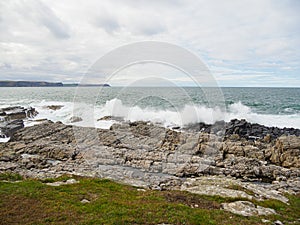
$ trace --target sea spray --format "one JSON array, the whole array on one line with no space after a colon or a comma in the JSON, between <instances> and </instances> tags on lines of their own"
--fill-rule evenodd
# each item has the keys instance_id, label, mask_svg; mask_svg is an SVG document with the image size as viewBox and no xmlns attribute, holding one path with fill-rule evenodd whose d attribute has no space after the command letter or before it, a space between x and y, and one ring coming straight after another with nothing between
<instances>
[{"instance_id":1,"label":"sea spray","mask_svg":"<svg viewBox=\"0 0 300 225\"><path fill-rule=\"evenodd\" d=\"M228 105L227 110L222 112L219 107L212 108L205 105L195 104L187 104L175 111L174 109L162 109L150 107L142 107L137 105L131 106L124 104L122 100L114 98L101 105L93 105L82 103L80 103L75 110L72 102L61 102L45 101L35 104L31 104L31 106L36 108L39 113L36 119L48 119L55 122L60 121L67 124L71 124L70 119L74 113L84 120L74 124L78 126L108 128L111 124L119 121L100 121L98 120L106 116L122 117L126 121L149 121L160 124L167 127L172 126L182 126L193 123L202 122L210 124L220 120L230 121L232 119L245 119L250 122L262 124L267 126L288 127L300 128L300 115L298 114L281 115L271 114L262 114L243 104L241 101ZM64 105L60 110L50 110L45 106L56 105ZM93 117L90 116L92 111Z\"/></svg>"}]
</instances>

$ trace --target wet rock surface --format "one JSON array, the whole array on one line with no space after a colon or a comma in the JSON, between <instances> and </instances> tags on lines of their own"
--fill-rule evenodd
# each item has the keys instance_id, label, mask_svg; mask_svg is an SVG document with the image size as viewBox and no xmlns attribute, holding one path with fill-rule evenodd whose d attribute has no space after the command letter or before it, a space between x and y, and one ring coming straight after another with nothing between
<instances>
[{"instance_id":1,"label":"wet rock surface","mask_svg":"<svg viewBox=\"0 0 300 225\"><path fill-rule=\"evenodd\" d=\"M242 120L234 119L229 122L218 121L214 124L197 123L189 125L183 128L184 130L197 132L202 131L208 133L221 134L226 136L224 137L229 137L236 134L240 137L250 140L262 139L264 138L268 141L275 139L283 135L291 135L300 136L300 129L291 128L287 128L269 127L255 123L250 123L243 119Z\"/></svg>"},{"instance_id":2,"label":"wet rock surface","mask_svg":"<svg viewBox=\"0 0 300 225\"><path fill-rule=\"evenodd\" d=\"M83 119L81 117L73 116L69 119L70 123L74 123L81 122Z\"/></svg>"},{"instance_id":3,"label":"wet rock surface","mask_svg":"<svg viewBox=\"0 0 300 225\"><path fill-rule=\"evenodd\" d=\"M46 106L46 108L54 111L59 110L65 106L61 105L48 105L50 106Z\"/></svg>"},{"instance_id":4,"label":"wet rock surface","mask_svg":"<svg viewBox=\"0 0 300 225\"><path fill-rule=\"evenodd\" d=\"M24 126L23 120L28 118L32 118L36 116L38 113L33 107L26 108L19 106L14 106L16 107L11 107L1 108L0 111L0 138L10 137L18 130L23 128Z\"/></svg>"},{"instance_id":5,"label":"wet rock surface","mask_svg":"<svg viewBox=\"0 0 300 225\"><path fill-rule=\"evenodd\" d=\"M172 189L182 190L200 194L217 195L259 200L274 199L287 203L289 202L284 193L296 194L300 192L300 137L293 135L284 135L267 139L263 136L254 140L250 140L239 134L229 134L224 137L213 133L190 131L175 131L145 122L121 123L115 124L108 130L78 127L48 121L44 123L18 130L8 143L0 143L0 172L11 172L18 173L26 177L42 178L59 176L63 174L71 174L107 178L126 183L131 185L159 190Z\"/></svg>"}]
</instances>

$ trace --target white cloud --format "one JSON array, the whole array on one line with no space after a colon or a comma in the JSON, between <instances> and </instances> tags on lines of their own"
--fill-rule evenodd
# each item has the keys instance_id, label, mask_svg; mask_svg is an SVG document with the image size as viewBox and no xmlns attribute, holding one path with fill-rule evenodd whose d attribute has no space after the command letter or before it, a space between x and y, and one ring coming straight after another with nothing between
<instances>
[{"instance_id":1,"label":"white cloud","mask_svg":"<svg viewBox=\"0 0 300 225\"><path fill-rule=\"evenodd\" d=\"M137 41L150 40L167 41L189 49L203 59L213 71L220 82L241 79L240 85L246 84L251 79L262 79L263 75L266 82L279 79L281 73L299 84L300 62L300 32L299 28L300 20L300 3L291 0L281 1L266 0L194 1L190 0L182 1L149 1L117 0L113 1L79 0L75 2L70 0L59 1L43 0L34 1L16 0L8 1L0 0L0 73L9 79L26 79L27 73L36 74L37 79L78 81L85 71L102 55L121 45ZM184 78L172 77L176 80L184 82Z\"/></svg>"}]
</instances>

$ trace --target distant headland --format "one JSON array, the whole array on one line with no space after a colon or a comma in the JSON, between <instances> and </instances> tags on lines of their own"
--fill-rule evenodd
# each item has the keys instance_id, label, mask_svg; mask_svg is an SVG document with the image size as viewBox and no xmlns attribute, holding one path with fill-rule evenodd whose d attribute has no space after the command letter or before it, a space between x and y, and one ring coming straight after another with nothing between
<instances>
[{"instance_id":1,"label":"distant headland","mask_svg":"<svg viewBox=\"0 0 300 225\"><path fill-rule=\"evenodd\" d=\"M63 86L68 87L74 87L79 86L83 87L81 86L86 87L110 87L110 85L108 84L83 84L73 83L71 84L63 84Z\"/></svg>"},{"instance_id":2,"label":"distant headland","mask_svg":"<svg viewBox=\"0 0 300 225\"><path fill-rule=\"evenodd\" d=\"M90 86L95 87L99 86L106 87L110 87L110 85L108 84L81 84L75 83L69 84L65 84L61 82L54 82L36 81L0 81L0 87L67 87L86 86Z\"/></svg>"}]
</instances>

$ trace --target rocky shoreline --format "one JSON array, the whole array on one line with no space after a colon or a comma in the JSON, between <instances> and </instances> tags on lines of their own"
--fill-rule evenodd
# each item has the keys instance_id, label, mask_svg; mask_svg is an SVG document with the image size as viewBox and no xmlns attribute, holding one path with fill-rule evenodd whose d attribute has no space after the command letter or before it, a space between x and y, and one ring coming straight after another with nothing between
<instances>
[{"instance_id":1,"label":"rocky shoreline","mask_svg":"<svg viewBox=\"0 0 300 225\"><path fill-rule=\"evenodd\" d=\"M186 127L182 129L169 129L145 122L126 122L113 124L109 130L79 127L46 121L31 127L22 128L10 134L11 140L6 143L0 143L0 173L18 173L25 177L41 178L56 177L65 174L71 174L85 176L107 178L135 186L159 190L172 189L188 191L193 193L231 197L238 197L251 200L276 199L283 202L288 203L285 193L296 195L300 193L300 133L298 129L289 129L269 128L261 125L248 123L244 120L233 120L228 123L218 122L213 125L199 124ZM234 186L240 186L242 190L231 189ZM32 116L36 110L32 110Z\"/></svg>"}]
</instances>

